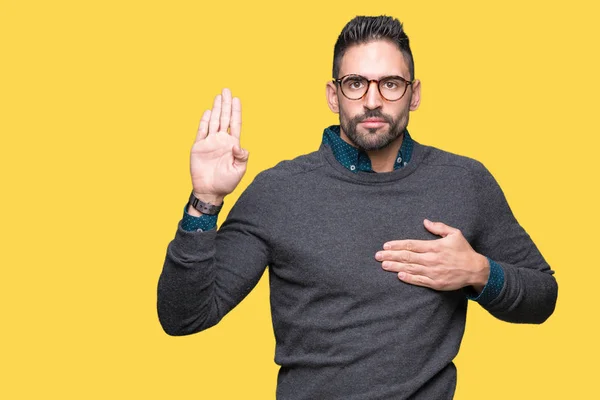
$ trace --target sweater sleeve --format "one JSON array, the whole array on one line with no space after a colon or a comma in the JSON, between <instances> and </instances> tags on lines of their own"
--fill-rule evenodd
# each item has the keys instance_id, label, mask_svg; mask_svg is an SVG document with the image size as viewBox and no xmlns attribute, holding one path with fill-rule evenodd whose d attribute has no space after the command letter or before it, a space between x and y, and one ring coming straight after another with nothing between
<instances>
[{"instance_id":1,"label":"sweater sleeve","mask_svg":"<svg viewBox=\"0 0 600 400\"><path fill-rule=\"evenodd\" d=\"M479 202L478 233L473 244L474 249L500 265L504 275L504 282L497 296L482 300L478 303L496 317L505 321L517 323L542 323L553 313L557 299L558 285L551 269L527 233L516 220L499 185L486 168L479 164L481 168L475 174L474 180Z\"/></svg>"},{"instance_id":2,"label":"sweater sleeve","mask_svg":"<svg viewBox=\"0 0 600 400\"><path fill-rule=\"evenodd\" d=\"M261 227L264 223L262 211L258 205L265 203L258 201L254 194L259 192L252 183L233 207L227 218L218 230L200 231L185 231L180 221L174 238L168 246L162 272L158 282L157 305L159 320L165 332L171 335L189 335L206 329L216 324L254 288L269 262L268 247Z\"/></svg>"}]
</instances>

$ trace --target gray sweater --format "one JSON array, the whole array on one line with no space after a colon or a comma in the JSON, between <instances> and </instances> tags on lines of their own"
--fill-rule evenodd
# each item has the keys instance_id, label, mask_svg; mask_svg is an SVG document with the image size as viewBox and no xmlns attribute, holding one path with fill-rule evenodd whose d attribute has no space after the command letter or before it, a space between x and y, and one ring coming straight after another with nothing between
<instances>
[{"instance_id":1,"label":"gray sweater","mask_svg":"<svg viewBox=\"0 0 600 400\"><path fill-rule=\"evenodd\" d=\"M402 239L439 239L423 227L424 218L459 228L475 250L499 263L506 275L500 295L483 305L493 316L506 321L524 323L541 323L553 313L557 295L557 285L552 271L528 235L516 221L496 181L480 162L415 143L412 159L406 167L387 173L352 173L339 164L328 146L324 145L317 151L280 164L260 174L241 196L218 231L186 232L179 227L174 239L169 245L158 287L158 311L163 330L172 335L187 335L206 329L216 324L251 291L268 265L272 314L276 343L275 362L281 366L278 377L277 399L452 399L456 382L456 370L452 361L457 354L464 331L467 299L463 290L444 292L407 284L399 280L395 273L384 271L374 257L386 241Z\"/></svg>"}]
</instances>

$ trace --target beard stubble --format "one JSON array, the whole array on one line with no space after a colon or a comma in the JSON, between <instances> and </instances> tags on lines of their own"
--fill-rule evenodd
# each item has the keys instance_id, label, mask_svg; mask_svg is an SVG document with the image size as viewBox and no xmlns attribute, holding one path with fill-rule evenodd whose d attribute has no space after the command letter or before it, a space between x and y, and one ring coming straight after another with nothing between
<instances>
[{"instance_id":1,"label":"beard stubble","mask_svg":"<svg viewBox=\"0 0 600 400\"><path fill-rule=\"evenodd\" d=\"M371 151L383 149L403 134L406 125L400 126L401 117L395 120L389 115L382 113L379 109L367 110L362 114L354 117L345 124L340 117L340 124L345 134L358 149L365 151ZM382 118L388 125L387 131L377 132L382 128L367 128L367 133L359 133L357 130L358 124L368 118Z\"/></svg>"}]
</instances>

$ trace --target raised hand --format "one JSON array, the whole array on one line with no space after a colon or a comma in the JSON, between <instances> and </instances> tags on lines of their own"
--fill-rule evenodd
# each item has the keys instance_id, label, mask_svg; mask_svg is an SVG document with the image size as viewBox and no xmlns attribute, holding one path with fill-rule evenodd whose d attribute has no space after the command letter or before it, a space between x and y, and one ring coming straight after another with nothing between
<instances>
[{"instance_id":1,"label":"raised hand","mask_svg":"<svg viewBox=\"0 0 600 400\"><path fill-rule=\"evenodd\" d=\"M241 115L241 104L239 98L232 98L230 89L223 89L222 94L216 96L214 102L212 110L206 110L201 119L196 139L191 151L190 162L190 168L194 195L202 201L216 205L221 204L225 196L233 191L239 183L245 173L249 153L240 147Z\"/></svg>"}]
</instances>

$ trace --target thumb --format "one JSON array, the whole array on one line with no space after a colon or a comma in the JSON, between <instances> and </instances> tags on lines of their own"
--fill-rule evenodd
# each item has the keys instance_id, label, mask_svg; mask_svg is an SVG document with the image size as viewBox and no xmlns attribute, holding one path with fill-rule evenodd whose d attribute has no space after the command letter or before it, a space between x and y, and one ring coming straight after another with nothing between
<instances>
[{"instance_id":1,"label":"thumb","mask_svg":"<svg viewBox=\"0 0 600 400\"><path fill-rule=\"evenodd\" d=\"M432 233L439 236L444 237L456 231L456 229L445 224L441 222L433 222L427 219L424 220L424 225L427 230Z\"/></svg>"},{"instance_id":2,"label":"thumb","mask_svg":"<svg viewBox=\"0 0 600 400\"><path fill-rule=\"evenodd\" d=\"M244 163L247 162L249 156L249 152L247 150L243 149L238 145L237 144L233 146L232 152L236 162Z\"/></svg>"}]
</instances>

